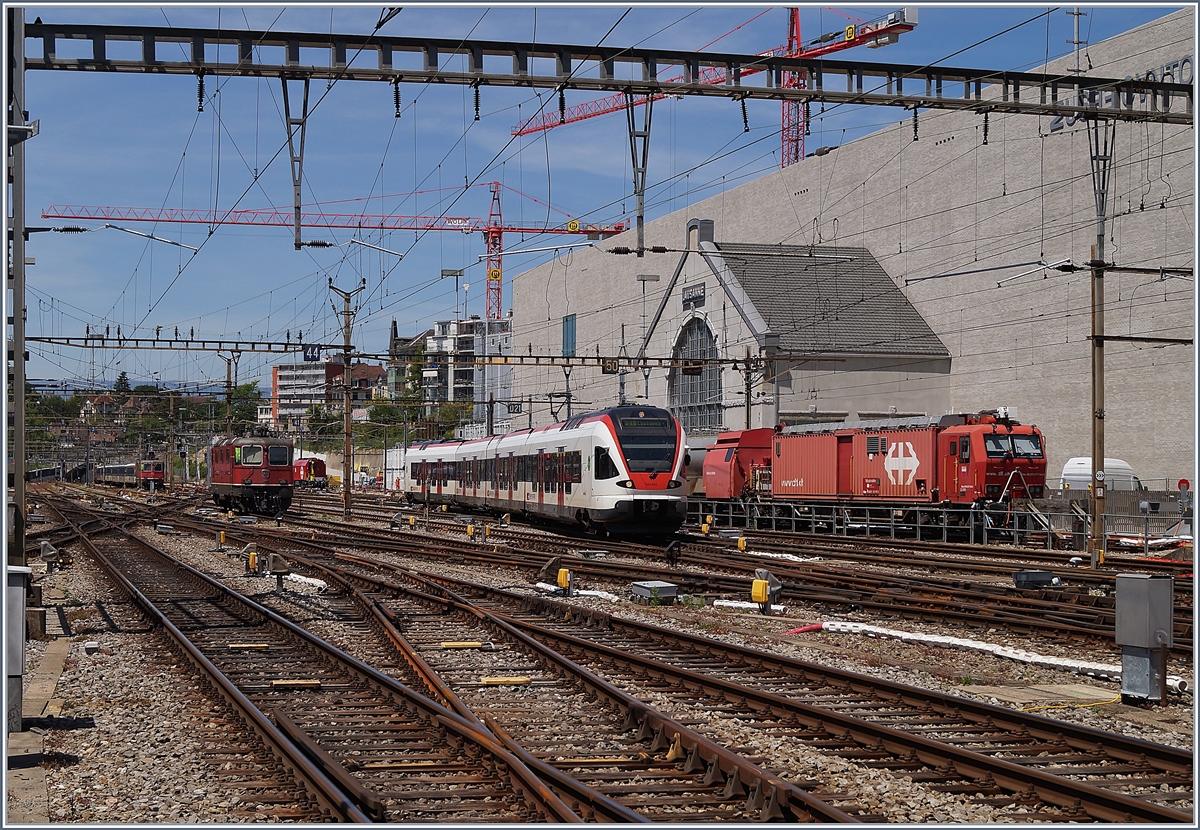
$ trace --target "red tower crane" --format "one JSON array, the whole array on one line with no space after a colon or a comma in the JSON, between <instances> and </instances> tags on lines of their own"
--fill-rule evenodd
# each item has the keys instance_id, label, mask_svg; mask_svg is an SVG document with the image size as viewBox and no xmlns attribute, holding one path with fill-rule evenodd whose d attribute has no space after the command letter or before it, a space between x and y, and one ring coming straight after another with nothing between
<instances>
[{"instance_id":1,"label":"red tower crane","mask_svg":"<svg viewBox=\"0 0 1200 830\"><path fill-rule=\"evenodd\" d=\"M903 8L883 15L869 22L850 23L841 30L826 33L804 45L800 33L799 8L788 8L788 37L786 45L756 54L764 56L812 59L862 45L875 49L896 42L900 34L910 31L918 24L916 8ZM578 121L625 110L626 98L623 92L533 116L518 123L510 133L515 136L528 135ZM782 151L781 166L787 166L804 158L804 136L806 132L806 119L800 101L784 101L782 105ZM700 83L717 85L726 83L726 72L719 68L701 70ZM806 88L805 73L786 72L782 80L783 88ZM740 70L742 78L763 71L752 67L744 67ZM665 83L683 82L685 77L679 76ZM646 96L634 100L635 105L645 104ZM653 95L656 100L663 98L666 94Z\"/></svg>"},{"instance_id":2,"label":"red tower crane","mask_svg":"<svg viewBox=\"0 0 1200 830\"><path fill-rule=\"evenodd\" d=\"M488 319L495 320L502 316L503 233L584 235L596 239L618 234L627 229L624 222L602 226L582 223L571 217L562 225L540 227L505 225L502 220L500 193L505 186L498 182L490 182L491 204L488 218L445 216L408 216L387 214L300 212L300 226L362 231L391 231L395 230L480 232L485 235L487 280L486 313ZM242 225L294 227L296 220L293 208L277 208L226 210L95 206L52 205L40 214L45 219L122 221L219 225ZM328 247L331 243L317 241L303 244L312 247Z\"/></svg>"}]
</instances>

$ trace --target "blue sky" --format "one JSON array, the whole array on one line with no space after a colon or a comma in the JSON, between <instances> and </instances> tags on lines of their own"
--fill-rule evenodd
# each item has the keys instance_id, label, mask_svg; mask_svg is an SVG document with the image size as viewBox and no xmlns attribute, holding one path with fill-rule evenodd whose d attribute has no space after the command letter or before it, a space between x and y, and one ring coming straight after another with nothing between
<instances>
[{"instance_id":1,"label":"blue sky","mask_svg":"<svg viewBox=\"0 0 1200 830\"><path fill-rule=\"evenodd\" d=\"M81 337L89 329L149 338L160 325L165 335L279 340L303 330L305 341L341 342L327 280L346 290L366 280L353 341L363 353L385 352L392 319L405 335L462 311L484 314L483 236L456 232L396 232L366 241L405 254L404 259L358 246L294 251L291 228L220 227L210 237L204 225L125 223L127 227L202 248L198 253L111 230L82 234L34 233L26 251L38 263L28 270L28 334ZM403 113L395 119L391 86L377 82L313 82L304 169L303 201L327 212L362 211L395 214L488 217L488 182L501 181L505 225L562 224L567 214L604 225L631 218L634 209L625 118L619 113L513 140L511 127L541 107L536 91L483 89L478 123L469 88L402 85ZM290 207L292 194L279 82L246 78L207 78L205 112L196 112L197 80L176 76L33 71L27 74L28 110L41 126L27 153L29 225L68 224L39 219L49 205L214 208ZM611 29L604 44L667 48L715 50L753 54L786 43L785 8L737 5L566 6L409 6L382 28L382 34L594 44ZM668 99L656 104L649 156L647 215L651 219L778 168L780 111L777 103L748 101L749 133L744 133L739 106L726 100ZM1072 7L919 6L919 26L887 49L845 51L835 58L1025 71L1072 50ZM375 27L380 6L30 6L25 14L49 22L366 33ZM34 345L28 375L85 387L127 371L134 384L153 379L224 383L225 363L213 355L173 352L91 352ZM808 149L841 143L906 117L900 109L844 110L812 120ZM1179 6L1081 6L1081 38L1093 43L1166 14ZM804 40L900 7L801 7ZM269 358L245 354L238 365L239 381L270 385ZM553 256L541 253L506 257L504 308L511 306L511 277ZM506 234L505 250L576 241L564 236L520 237ZM441 269L464 269L465 290L440 277ZM351 237L306 229L304 237L344 243ZM568 106L593 97L569 92Z\"/></svg>"}]
</instances>

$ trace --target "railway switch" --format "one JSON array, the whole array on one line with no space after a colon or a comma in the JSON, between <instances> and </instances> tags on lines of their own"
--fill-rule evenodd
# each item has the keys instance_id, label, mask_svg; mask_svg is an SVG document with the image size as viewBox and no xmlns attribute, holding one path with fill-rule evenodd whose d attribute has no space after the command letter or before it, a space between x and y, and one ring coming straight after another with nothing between
<instances>
[{"instance_id":1,"label":"railway switch","mask_svg":"<svg viewBox=\"0 0 1200 830\"><path fill-rule=\"evenodd\" d=\"M474 531L475 529L473 524L467 524L466 529L466 533L468 538L473 539L474 537Z\"/></svg>"}]
</instances>

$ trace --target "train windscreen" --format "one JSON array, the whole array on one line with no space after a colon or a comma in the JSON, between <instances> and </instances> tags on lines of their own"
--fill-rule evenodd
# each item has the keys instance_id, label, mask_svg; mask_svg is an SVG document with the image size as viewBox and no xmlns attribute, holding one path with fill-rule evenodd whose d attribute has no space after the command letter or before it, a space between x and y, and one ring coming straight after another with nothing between
<instances>
[{"instance_id":1,"label":"train windscreen","mask_svg":"<svg viewBox=\"0 0 1200 830\"><path fill-rule=\"evenodd\" d=\"M1021 458L1041 458L1043 454L1039 436L1035 434L1012 434L994 433L983 436L988 458L1016 457Z\"/></svg>"},{"instance_id":2,"label":"train windscreen","mask_svg":"<svg viewBox=\"0 0 1200 830\"><path fill-rule=\"evenodd\" d=\"M283 445L272 445L268 447L268 461L270 466L286 466L290 464L290 447Z\"/></svg>"},{"instance_id":3,"label":"train windscreen","mask_svg":"<svg viewBox=\"0 0 1200 830\"><path fill-rule=\"evenodd\" d=\"M673 467L678 436L674 420L665 412L660 411L638 416L638 410L631 410L629 414L614 412L613 421L616 429L617 439L630 473L655 473L670 472Z\"/></svg>"}]
</instances>

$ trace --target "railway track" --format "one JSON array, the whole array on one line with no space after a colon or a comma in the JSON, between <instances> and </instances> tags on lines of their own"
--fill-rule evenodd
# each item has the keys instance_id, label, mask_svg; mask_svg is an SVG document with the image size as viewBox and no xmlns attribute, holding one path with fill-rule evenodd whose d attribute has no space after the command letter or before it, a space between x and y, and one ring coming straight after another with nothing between
<instances>
[{"instance_id":1,"label":"railway track","mask_svg":"<svg viewBox=\"0 0 1200 830\"><path fill-rule=\"evenodd\" d=\"M924 784L950 792L978 793L989 804L1019 807L1040 821L1190 821L1190 815L1169 805L1192 800L1192 753L874 679L583 610L551 600L531 597L443 576L405 572L359 557L333 553L318 563L308 555L302 561L359 583L388 606L402 596L406 605L392 613L412 626L415 646L442 656L442 636L470 636L500 640L512 627L604 674L618 676L625 683L688 699L701 695L709 699L706 709L753 720L758 728L871 764L902 771ZM414 598L426 607L422 610L407 610ZM397 587L396 578L410 582L414 588Z\"/></svg>"},{"instance_id":2,"label":"railway track","mask_svg":"<svg viewBox=\"0 0 1200 830\"><path fill-rule=\"evenodd\" d=\"M301 782L327 818L343 821L577 821L581 820L492 735L367 664L345 655L287 620L115 527L109 534L81 538L86 547L150 618L160 624L260 737Z\"/></svg>"},{"instance_id":3,"label":"railway track","mask_svg":"<svg viewBox=\"0 0 1200 830\"><path fill-rule=\"evenodd\" d=\"M308 562L314 574L334 584L337 606L350 596L357 600L363 620L381 633L380 641L394 645L403 662L401 678L494 733L531 764L565 800L571 801L573 788L580 785L613 801L609 821L871 821L880 819L849 796L840 795L832 802L803 790L649 706L517 630L496 629L466 602L450 604L394 582L369 581ZM312 612L307 603L294 604L280 596L272 606L302 622ZM348 649L362 648L363 630L328 632Z\"/></svg>"},{"instance_id":4,"label":"railway track","mask_svg":"<svg viewBox=\"0 0 1200 830\"><path fill-rule=\"evenodd\" d=\"M875 568L864 569L825 563L825 548L796 548L791 555L803 559L806 552L819 561L798 562L736 549L733 541L691 549L685 546L678 557L681 568L667 567L661 550L631 543L604 544L608 554L626 554L640 561L582 557L578 540L497 527L486 535L477 527L471 540L466 538L466 524L452 520L399 522L395 530L371 529L328 520L288 516L289 524L312 530L312 541L346 544L377 551L408 550L422 555L523 570L545 568L549 557L587 579L627 584L632 581L666 579L690 594L748 597L754 569L766 567L784 584L780 600L799 599L862 610L884 617L954 622L967 628L985 629L1002 626L1013 632L1036 634L1065 642L1079 639L1112 641L1115 631L1115 575L1086 570L1071 571L1069 580L1080 574L1104 589L1094 594L1088 584L1030 590L935 573L913 574ZM1191 656L1193 625L1190 584L1177 579L1174 654ZM868 551L857 554L860 562L877 564L878 553ZM889 560L895 568L903 567L903 555ZM436 530L448 534L444 539L430 535ZM1011 564L1003 569L1011 576Z\"/></svg>"},{"instance_id":5,"label":"railway track","mask_svg":"<svg viewBox=\"0 0 1200 830\"><path fill-rule=\"evenodd\" d=\"M646 776L684 765L656 783L660 802L688 800L689 785L703 796L705 778L716 807L693 812L708 820L755 817L756 809L775 819L797 804L794 794L781 800L778 785L721 767L681 725L662 718L647 728L619 707L609 713L607 723L634 727L622 760L640 752L642 780L631 790L621 779L629 770L599 767L601 754L582 772L578 763L588 752L572 733L559 737L565 707L542 709L525 701L506 701L476 678L500 653L512 668L512 648L494 645L518 634L568 656L595 674L618 678L622 686L687 702L705 698L704 711L745 719L758 729L879 767L901 770L927 786L947 792L982 793L979 802L1022 811L1038 820L1181 821L1186 814L1171 805L1191 802L1191 754L1138 741L1114 744L1110 735L999 708L902 687L880 690L860 676L830 679L830 670L699 638L681 647L679 635L562 604L433 575L386 573L387 584L379 581L379 564L344 554L322 564L351 582L408 643L428 689L467 721L486 722L505 745L534 768L540 762L573 774L627 810L646 798ZM256 538L262 551L274 547L292 559L332 556L326 546L263 526L243 525L228 530L237 540ZM538 675L526 686L572 702L580 680L554 687L560 669ZM817 792L846 814L871 821L871 814L846 794ZM347 638L361 641L367 615L361 610L356 620L344 617ZM493 642L493 650L444 648L443 642ZM400 661L377 650L365 657L390 671ZM522 651L516 670L546 664ZM458 562L473 555L475 546L459 547ZM1083 797L1070 795L1079 780L1083 780ZM439 694L449 687L460 704ZM342 528L343 544L357 543ZM218 525L196 522L205 533Z\"/></svg>"}]
</instances>

